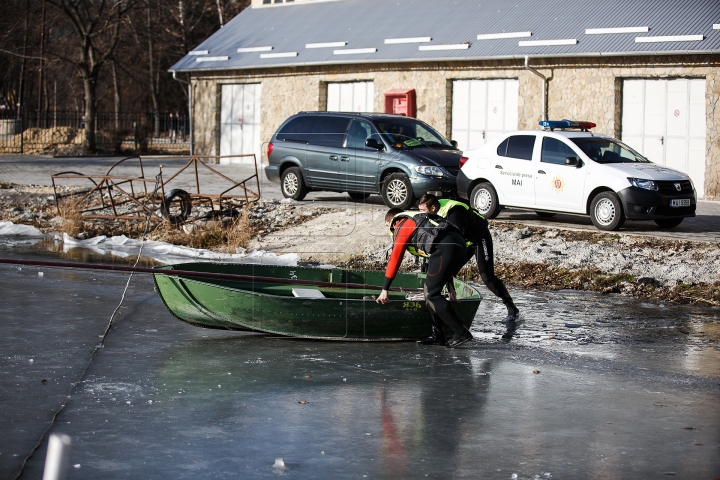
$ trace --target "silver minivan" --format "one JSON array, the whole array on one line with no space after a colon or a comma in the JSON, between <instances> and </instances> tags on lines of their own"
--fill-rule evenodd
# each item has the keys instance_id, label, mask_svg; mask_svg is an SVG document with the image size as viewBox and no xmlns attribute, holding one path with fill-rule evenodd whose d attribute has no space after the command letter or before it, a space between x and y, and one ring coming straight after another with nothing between
<instances>
[{"instance_id":1,"label":"silver minivan","mask_svg":"<svg viewBox=\"0 0 720 480\"><path fill-rule=\"evenodd\" d=\"M301 200L311 191L348 192L351 198L361 200L372 194L381 194L386 206L407 209L422 195L429 192L444 197L455 196L459 160L461 155L454 142L449 141L427 124L414 118L397 115L335 112L301 112L287 119L273 136L268 146L269 165L264 170L269 181L280 182L284 197Z\"/></svg>"}]
</instances>

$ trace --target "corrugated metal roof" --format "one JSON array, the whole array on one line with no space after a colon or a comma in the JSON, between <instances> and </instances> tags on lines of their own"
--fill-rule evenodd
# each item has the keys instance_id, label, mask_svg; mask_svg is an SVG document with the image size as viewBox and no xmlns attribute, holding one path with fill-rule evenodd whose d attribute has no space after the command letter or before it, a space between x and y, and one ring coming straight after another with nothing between
<instances>
[{"instance_id":1,"label":"corrugated metal roof","mask_svg":"<svg viewBox=\"0 0 720 480\"><path fill-rule=\"evenodd\" d=\"M226 61L196 61L204 55L188 55L175 64L170 70L183 71L226 70L291 66L420 61L475 60L533 57L575 57L623 55L720 53L720 30L713 30L713 24L720 23L720 0L602 0L593 2L574 0L337 0L250 8L246 9L194 50L208 50L208 57L229 57ZM639 27L650 27L647 33L585 35L587 28ZM637 43L636 37L676 36L677 35L703 35L703 41ZM489 40L476 40L479 34L532 31L532 37ZM557 46L519 46L520 41L558 40L576 38L577 44ZM386 38L432 37L428 43L384 44ZM419 45L466 44L470 47L466 49L421 51ZM306 48L306 43L347 42L344 47ZM337 50L363 49L375 47L376 52L345 55L333 54ZM238 53L237 48L272 46L272 51ZM298 55L288 56L265 55L294 52Z\"/></svg>"}]
</instances>

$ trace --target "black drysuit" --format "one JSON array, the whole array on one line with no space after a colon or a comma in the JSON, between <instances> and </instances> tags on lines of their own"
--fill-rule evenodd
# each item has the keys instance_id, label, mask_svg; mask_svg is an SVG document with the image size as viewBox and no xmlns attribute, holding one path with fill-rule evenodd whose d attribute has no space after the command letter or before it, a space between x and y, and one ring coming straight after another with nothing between
<instances>
[{"instance_id":1,"label":"black drysuit","mask_svg":"<svg viewBox=\"0 0 720 480\"><path fill-rule=\"evenodd\" d=\"M458 228L465 239L473 244L467 250L465 261L457 270L455 274L475 255L479 272L484 283L493 294L502 299L505 306L514 305L513 301L507 289L501 280L494 274L494 260L493 243L487 220L471 210L460 206L456 206L449 209L446 220Z\"/></svg>"}]
</instances>

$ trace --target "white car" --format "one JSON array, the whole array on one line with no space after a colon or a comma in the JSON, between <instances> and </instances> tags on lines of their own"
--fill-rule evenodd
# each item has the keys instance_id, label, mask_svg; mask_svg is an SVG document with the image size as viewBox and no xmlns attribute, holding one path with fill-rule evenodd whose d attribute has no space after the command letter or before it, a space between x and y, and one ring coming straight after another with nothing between
<instances>
[{"instance_id":1,"label":"white car","mask_svg":"<svg viewBox=\"0 0 720 480\"><path fill-rule=\"evenodd\" d=\"M590 132L595 123L563 121L541 121L544 130L519 131L505 134L491 141L478 149L464 152L457 181L458 196L470 200L470 204L488 219L496 217L503 206L532 209L542 216L551 216L558 212L589 214L595 226L602 230L615 230L621 227L626 219L639 220L652 220L661 227L670 228L679 225L685 217L695 216L696 204L696 192L689 176L676 170L655 164L615 138Z\"/></svg>"}]
</instances>

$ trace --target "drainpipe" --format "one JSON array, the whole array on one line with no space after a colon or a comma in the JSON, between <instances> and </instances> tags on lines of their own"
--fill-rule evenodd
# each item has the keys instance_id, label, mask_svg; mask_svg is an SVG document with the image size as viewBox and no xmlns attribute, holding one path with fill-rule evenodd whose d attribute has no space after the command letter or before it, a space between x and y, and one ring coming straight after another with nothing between
<instances>
[{"instance_id":1,"label":"drainpipe","mask_svg":"<svg viewBox=\"0 0 720 480\"><path fill-rule=\"evenodd\" d=\"M543 80L542 95L542 108L543 106L542 120L547 120L547 114L548 108L546 99L547 93L547 77L546 77L540 73L535 69L529 66L529 57L525 55L525 68L539 77Z\"/></svg>"},{"instance_id":2,"label":"drainpipe","mask_svg":"<svg viewBox=\"0 0 720 480\"><path fill-rule=\"evenodd\" d=\"M193 122L192 97L192 86L190 82L181 79L176 77L176 71L172 71L173 79L179 82L184 83L188 85L188 112L189 132L190 154L191 156L194 155Z\"/></svg>"}]
</instances>

